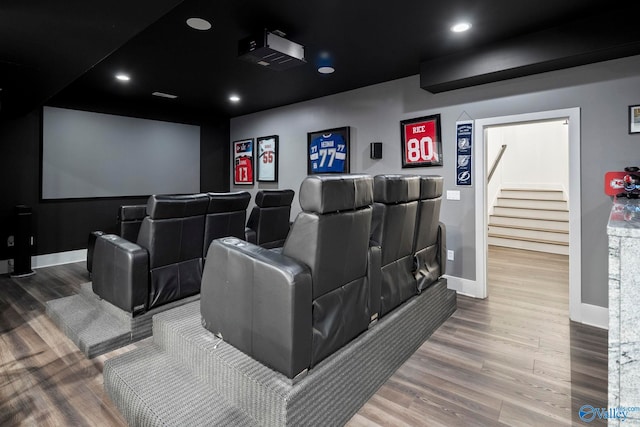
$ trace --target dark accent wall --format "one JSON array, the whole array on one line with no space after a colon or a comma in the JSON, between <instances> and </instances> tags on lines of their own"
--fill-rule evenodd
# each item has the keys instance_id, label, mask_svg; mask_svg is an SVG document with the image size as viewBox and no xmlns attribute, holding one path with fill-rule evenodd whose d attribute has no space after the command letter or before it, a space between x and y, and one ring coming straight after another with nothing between
<instances>
[{"instance_id":1,"label":"dark accent wall","mask_svg":"<svg viewBox=\"0 0 640 427\"><path fill-rule=\"evenodd\" d=\"M201 125L201 142L200 165L200 183L201 191L206 192L210 191L215 192L225 192L230 190L230 124L228 119L224 119L216 122L212 121Z\"/></svg>"},{"instance_id":2,"label":"dark accent wall","mask_svg":"<svg viewBox=\"0 0 640 427\"><path fill-rule=\"evenodd\" d=\"M67 201L40 201L40 146L42 119L41 110L39 109L22 116L0 121L0 259L12 258L11 250L7 246L7 237L15 234L13 217L15 206L21 204L31 206L33 210L33 219L32 224L35 242L34 255L62 252L86 248L88 233L94 230L115 232L117 211L120 205L146 203L146 198L87 199ZM217 120L213 119L201 124L201 191L229 191L229 122L227 118Z\"/></svg>"}]
</instances>

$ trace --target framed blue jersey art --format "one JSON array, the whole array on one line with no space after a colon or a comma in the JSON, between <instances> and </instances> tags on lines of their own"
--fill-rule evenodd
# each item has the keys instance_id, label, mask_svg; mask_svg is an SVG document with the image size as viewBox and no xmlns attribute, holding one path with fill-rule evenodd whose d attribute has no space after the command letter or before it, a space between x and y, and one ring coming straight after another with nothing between
<instances>
[{"instance_id":1,"label":"framed blue jersey art","mask_svg":"<svg viewBox=\"0 0 640 427\"><path fill-rule=\"evenodd\" d=\"M349 127L344 127L308 133L308 174L335 173L349 173Z\"/></svg>"}]
</instances>

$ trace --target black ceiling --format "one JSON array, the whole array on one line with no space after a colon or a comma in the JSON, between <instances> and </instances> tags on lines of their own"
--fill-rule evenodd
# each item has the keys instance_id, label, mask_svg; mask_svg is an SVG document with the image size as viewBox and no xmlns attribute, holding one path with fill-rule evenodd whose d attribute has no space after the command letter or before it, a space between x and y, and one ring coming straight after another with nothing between
<instances>
[{"instance_id":1,"label":"black ceiling","mask_svg":"<svg viewBox=\"0 0 640 427\"><path fill-rule=\"evenodd\" d=\"M401 0L397 1L297 0L108 0L2 0L0 10L0 115L20 114L45 104L180 120L195 120L212 115L232 117L417 74L421 63L493 46L576 21L594 22L610 13L632 15L628 2L585 0L557 0L553 2L502 0ZM239 40L264 28L284 31L289 39L305 46L306 65L278 72L239 60L237 54ZM322 51L331 54L336 72L330 75L319 75L314 64ZM184 22L191 16L210 20L214 27L207 32L190 29ZM449 31L450 25L464 18L474 25L468 33L456 34ZM640 41L635 25L633 30L625 29L625 40ZM131 75L131 81L122 84L113 78L118 71ZM151 96L154 90L179 95L173 100ZM232 92L242 96L242 101L234 105L227 99ZM581 29L588 35L594 28L584 24Z\"/></svg>"}]
</instances>

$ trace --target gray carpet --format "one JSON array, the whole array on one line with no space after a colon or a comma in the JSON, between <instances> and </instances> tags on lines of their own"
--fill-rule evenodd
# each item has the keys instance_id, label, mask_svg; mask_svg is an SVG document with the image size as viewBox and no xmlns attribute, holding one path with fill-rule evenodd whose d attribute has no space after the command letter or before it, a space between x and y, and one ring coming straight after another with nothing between
<instances>
[{"instance_id":1,"label":"gray carpet","mask_svg":"<svg viewBox=\"0 0 640 427\"><path fill-rule=\"evenodd\" d=\"M200 325L199 301L156 315L153 320L153 343L107 361L104 370L104 384L106 391L132 426L153 425L242 425L289 426L310 425L337 426L345 424L377 390L456 309L456 292L446 289L446 280L442 280L380 320L374 327L312 369L307 376L295 382L255 361L226 343L221 343Z\"/></svg>"},{"instance_id":2,"label":"gray carpet","mask_svg":"<svg viewBox=\"0 0 640 427\"><path fill-rule=\"evenodd\" d=\"M132 317L131 313L126 312L99 298L92 292L91 283L84 283L79 294L46 302L46 313L66 336L70 338L87 357L91 358L150 336L152 332L152 315L198 300L200 295L193 296L183 300L162 306L138 316Z\"/></svg>"}]
</instances>

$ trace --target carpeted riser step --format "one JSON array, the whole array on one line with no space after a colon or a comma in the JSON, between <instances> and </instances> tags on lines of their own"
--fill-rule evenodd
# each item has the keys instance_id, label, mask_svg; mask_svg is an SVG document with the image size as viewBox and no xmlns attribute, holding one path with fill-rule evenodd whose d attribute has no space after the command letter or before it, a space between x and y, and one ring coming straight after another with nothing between
<instances>
[{"instance_id":1,"label":"carpeted riser step","mask_svg":"<svg viewBox=\"0 0 640 427\"><path fill-rule=\"evenodd\" d=\"M110 314L105 312L82 295L75 295L46 302L46 313L64 334L71 339L89 359L115 348L121 347L128 344L131 340L131 332L128 325Z\"/></svg>"},{"instance_id":2,"label":"carpeted riser step","mask_svg":"<svg viewBox=\"0 0 640 427\"><path fill-rule=\"evenodd\" d=\"M135 317L102 299L92 292L92 283L86 283L80 286L80 292L76 295L56 299L46 302L46 313L64 334L69 337L88 358L94 357L148 337L152 334L152 317L156 314L198 300L199 294L161 306Z\"/></svg>"},{"instance_id":3,"label":"carpeted riser step","mask_svg":"<svg viewBox=\"0 0 640 427\"><path fill-rule=\"evenodd\" d=\"M176 363L171 357L154 345L150 344L134 350L106 362L103 373L106 392L119 409L130 426L254 426L258 424L238 409L230 405L215 391L202 382L197 380L182 366Z\"/></svg>"},{"instance_id":4,"label":"carpeted riser step","mask_svg":"<svg viewBox=\"0 0 640 427\"><path fill-rule=\"evenodd\" d=\"M369 331L316 366L309 374L294 385L289 379L257 362L226 343L220 342L200 325L199 305L196 311L192 304L154 317L154 342L192 373L220 392L230 403L239 407L262 425L341 425L347 421L415 350L455 311L455 292L446 289L446 280L443 280L382 319Z\"/></svg>"}]
</instances>

